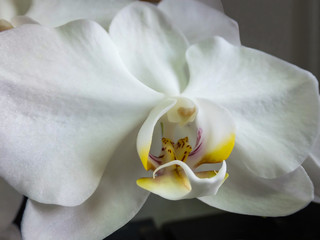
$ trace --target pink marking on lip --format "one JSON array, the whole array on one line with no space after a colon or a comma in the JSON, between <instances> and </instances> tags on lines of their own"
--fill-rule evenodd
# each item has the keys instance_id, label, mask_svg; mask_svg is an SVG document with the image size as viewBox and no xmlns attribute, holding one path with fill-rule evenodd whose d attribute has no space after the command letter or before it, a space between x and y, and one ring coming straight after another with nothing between
<instances>
[{"instance_id":1,"label":"pink marking on lip","mask_svg":"<svg viewBox=\"0 0 320 240\"><path fill-rule=\"evenodd\" d=\"M193 151L190 151L192 152L188 155L191 156L192 156L199 152L201 148L203 142L201 141L202 139L202 135L203 131L200 127L197 131L197 139L195 147Z\"/></svg>"}]
</instances>

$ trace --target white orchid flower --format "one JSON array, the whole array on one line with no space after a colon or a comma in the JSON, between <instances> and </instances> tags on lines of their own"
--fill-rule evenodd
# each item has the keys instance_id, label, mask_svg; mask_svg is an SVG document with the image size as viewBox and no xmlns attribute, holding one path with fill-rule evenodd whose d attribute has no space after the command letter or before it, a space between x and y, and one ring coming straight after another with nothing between
<instances>
[{"instance_id":1,"label":"white orchid flower","mask_svg":"<svg viewBox=\"0 0 320 240\"><path fill-rule=\"evenodd\" d=\"M13 224L11 224L19 210L22 200L23 196L18 193L9 185L1 178L0 179L0 234L0 239L9 240L17 240L21 239L21 237L19 229Z\"/></svg>"},{"instance_id":2,"label":"white orchid flower","mask_svg":"<svg viewBox=\"0 0 320 240\"><path fill-rule=\"evenodd\" d=\"M233 212L266 216L285 215L300 209L314 199L313 185L301 164L309 153L318 133L319 109L316 79L309 73L297 67L258 51L234 45L221 38L211 38L191 46L183 34L157 7L142 3L133 3L119 12L113 20L108 34L100 25L86 20L76 21L55 29L36 25L25 25L0 34L0 74L1 108L4 113L0 116L1 148L0 174L14 187L29 198L24 215L22 232L25 239L101 239L119 228L134 216L147 198L149 193L135 185L138 178L139 185L168 199L180 199L196 197L210 205ZM196 167L209 162L209 170L200 170ZM153 170L154 176L147 178L145 169ZM170 155L169 148L175 153ZM138 160L140 155L142 164Z\"/></svg>"}]
</instances>

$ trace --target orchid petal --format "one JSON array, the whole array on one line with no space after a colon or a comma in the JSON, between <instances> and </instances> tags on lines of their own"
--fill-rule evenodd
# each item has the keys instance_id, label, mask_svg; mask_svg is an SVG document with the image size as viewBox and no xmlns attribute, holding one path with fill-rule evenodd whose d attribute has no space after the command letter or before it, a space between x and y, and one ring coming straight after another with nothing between
<instances>
[{"instance_id":1,"label":"orchid petal","mask_svg":"<svg viewBox=\"0 0 320 240\"><path fill-rule=\"evenodd\" d=\"M154 130L155 126L159 119L173 107L177 101L176 99L166 99L155 107L150 113L148 117L145 121L140 129L140 130L137 137L137 150L144 168L147 170L151 169L151 160L149 157L150 150L152 142Z\"/></svg>"},{"instance_id":2,"label":"orchid petal","mask_svg":"<svg viewBox=\"0 0 320 240\"><path fill-rule=\"evenodd\" d=\"M147 3L137 2L130 5L119 12L110 25L110 34L117 47L122 58L129 70L143 83L157 91L172 95L177 95L187 85L187 74L185 69L186 65L185 58L185 52L187 48L187 43L183 36L171 23L163 13L154 6Z\"/></svg>"},{"instance_id":3,"label":"orchid petal","mask_svg":"<svg viewBox=\"0 0 320 240\"><path fill-rule=\"evenodd\" d=\"M314 161L320 168L320 131L319 133L316 140L315 141L311 150L310 155L311 158L315 160Z\"/></svg>"},{"instance_id":4,"label":"orchid petal","mask_svg":"<svg viewBox=\"0 0 320 240\"><path fill-rule=\"evenodd\" d=\"M0 19L4 19L10 22L12 18L12 17L23 14L26 12L30 5L32 0L1 0L0 3Z\"/></svg>"},{"instance_id":5,"label":"orchid petal","mask_svg":"<svg viewBox=\"0 0 320 240\"><path fill-rule=\"evenodd\" d=\"M145 171L142 166L138 158L135 147L135 140L137 131L128 136L125 141L121 143L107 167L99 186L93 195L87 201L80 205L75 207L64 207L40 204L33 201L28 201L24 216L22 226L22 232L25 240L43 239L50 240L62 239L73 240L98 240L102 239L122 226L132 218L139 210L147 198L149 193L139 188L135 182L138 177L143 176Z\"/></svg>"},{"instance_id":6,"label":"orchid petal","mask_svg":"<svg viewBox=\"0 0 320 240\"><path fill-rule=\"evenodd\" d=\"M8 184L1 178L0 179L0 228L0 232L9 227L9 226L16 216L22 202L23 196L17 192Z\"/></svg>"},{"instance_id":7,"label":"orchid petal","mask_svg":"<svg viewBox=\"0 0 320 240\"><path fill-rule=\"evenodd\" d=\"M242 166L240 162L233 164L235 163L228 160L228 169L229 177L221 187L215 196L198 198L211 206L224 210L236 213L263 216L282 216L294 213L307 205L313 198L313 186L308 176L302 167L288 174L275 179L271 179L259 178ZM235 151L234 155L238 155L240 153Z\"/></svg>"},{"instance_id":8,"label":"orchid petal","mask_svg":"<svg viewBox=\"0 0 320 240\"><path fill-rule=\"evenodd\" d=\"M208 172L195 174L185 163L179 160L174 160L160 166L155 170L153 178L141 178L137 180L137 184L141 187L162 197L171 200L176 200L192 198L213 195L217 193L220 187L224 181L226 176L226 164L223 160L222 166L218 173L213 172ZM155 176L156 172L164 168L170 167L170 166L177 165L183 169L178 169L160 176Z\"/></svg>"},{"instance_id":9,"label":"orchid petal","mask_svg":"<svg viewBox=\"0 0 320 240\"><path fill-rule=\"evenodd\" d=\"M224 38L231 43L235 45L241 45L238 24L233 20L220 11L210 7L202 3L195 0L164 0L159 3L158 7L165 13L184 34L186 36L190 43L196 43L213 36L220 36Z\"/></svg>"},{"instance_id":10,"label":"orchid petal","mask_svg":"<svg viewBox=\"0 0 320 240\"><path fill-rule=\"evenodd\" d=\"M243 158L233 155L234 161L240 161L249 169L260 177L274 178L295 170L306 158L317 135L319 119L319 109L317 80L309 73L290 64L261 52L243 47L236 47L221 38L214 38L193 46L188 50L187 55L190 71L190 83L183 95L190 96L201 96L229 110L237 127L237 139L235 147L243 153Z\"/></svg>"},{"instance_id":11,"label":"orchid petal","mask_svg":"<svg viewBox=\"0 0 320 240\"><path fill-rule=\"evenodd\" d=\"M18 227L12 224L11 225L4 230L5 231L0 231L0 239L3 240L21 240L21 235L19 230Z\"/></svg>"},{"instance_id":12,"label":"orchid petal","mask_svg":"<svg viewBox=\"0 0 320 240\"><path fill-rule=\"evenodd\" d=\"M98 185L105 168L114 150L124 136L143 121L152 107L157 103L161 96L145 86L130 75L122 63L115 48L106 31L95 22L80 20L56 29L51 29L35 24L25 25L0 34L0 51L2 56L0 60L0 106L2 110L0 117L1 150L0 155L0 174L21 193L36 201L69 206L80 204L92 194Z\"/></svg>"},{"instance_id":13,"label":"orchid petal","mask_svg":"<svg viewBox=\"0 0 320 240\"><path fill-rule=\"evenodd\" d=\"M197 118L197 124L201 130L201 138L200 142L201 146L198 146L194 153L187 159L187 164L193 168L194 168L204 163L217 163L227 159L231 153L235 143L236 132L235 128L235 124L230 113L226 109L222 108L207 100L198 98L197 103L199 110Z\"/></svg>"},{"instance_id":14,"label":"orchid petal","mask_svg":"<svg viewBox=\"0 0 320 240\"><path fill-rule=\"evenodd\" d=\"M97 22L102 26L107 29L112 19L117 13L121 9L135 0L76 0L78 1L70 0L32 0L32 4L26 15L35 20L39 22L43 25L54 27L60 26L74 20L85 19L93 20Z\"/></svg>"}]
</instances>

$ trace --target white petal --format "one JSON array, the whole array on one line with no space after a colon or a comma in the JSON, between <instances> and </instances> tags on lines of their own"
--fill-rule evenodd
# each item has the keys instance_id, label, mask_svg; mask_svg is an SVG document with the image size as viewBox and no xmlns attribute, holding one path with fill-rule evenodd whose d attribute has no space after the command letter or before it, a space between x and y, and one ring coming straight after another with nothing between
<instances>
[{"instance_id":1,"label":"white petal","mask_svg":"<svg viewBox=\"0 0 320 240\"><path fill-rule=\"evenodd\" d=\"M30 201L27 204L23 220L22 231L25 240L45 239L48 240L96 240L100 240L115 231L129 221L139 210L145 201L149 193L139 188L135 182L138 177L143 176L145 171L142 166L138 158L135 147L135 140L137 132L136 131L126 138L126 139L117 150L112 160L108 166L99 186L94 194L85 202L81 205L74 207L62 207L51 205L45 205Z\"/></svg>"},{"instance_id":2,"label":"white petal","mask_svg":"<svg viewBox=\"0 0 320 240\"><path fill-rule=\"evenodd\" d=\"M228 169L229 177L220 188L218 193L214 196L199 198L201 200L210 205L227 211L244 214L263 216L282 216L294 213L307 205L313 198L313 188L312 183L303 168L301 167L294 171L277 179L266 179L257 177L241 166L241 163L234 164L228 161ZM231 153L235 155L240 153Z\"/></svg>"},{"instance_id":3,"label":"white petal","mask_svg":"<svg viewBox=\"0 0 320 240\"><path fill-rule=\"evenodd\" d=\"M88 198L96 188L113 151L124 136L144 120L152 106L156 105L159 95L133 78L123 65L106 31L96 23L85 20L74 22L57 29L51 29L35 24L22 26L0 34L1 47L0 74L0 106L2 110L0 117L0 155L1 161L0 172L7 181L23 194L40 202L70 206L79 204Z\"/></svg>"},{"instance_id":4,"label":"white petal","mask_svg":"<svg viewBox=\"0 0 320 240\"><path fill-rule=\"evenodd\" d=\"M202 3L195 0L162 0L158 6L186 36L190 43L196 43L207 38L215 36L220 36L224 38L231 43L235 45L241 45L238 24L233 20L220 11L210 7Z\"/></svg>"},{"instance_id":5,"label":"white petal","mask_svg":"<svg viewBox=\"0 0 320 240\"><path fill-rule=\"evenodd\" d=\"M187 46L186 40L182 36L161 11L151 4L138 2L130 5L119 12L112 22L110 28L110 34L117 46L121 56L129 70L142 82L148 86L158 91L172 95L177 95L181 90L185 88L187 81L187 74L185 69L186 65L185 58L185 53Z\"/></svg>"},{"instance_id":6,"label":"white petal","mask_svg":"<svg viewBox=\"0 0 320 240\"><path fill-rule=\"evenodd\" d=\"M30 5L32 0L1 0L0 3L0 19L4 19L10 22L12 18L12 17L23 14L26 12Z\"/></svg>"},{"instance_id":7,"label":"white petal","mask_svg":"<svg viewBox=\"0 0 320 240\"><path fill-rule=\"evenodd\" d=\"M97 22L101 25L106 28L108 27L112 19L117 13L121 8L134 1L135 0L76 0L78 1L70 0L32 0L32 4L26 15L37 21L43 25L54 27L62 25L75 20L82 19L86 19L93 20Z\"/></svg>"},{"instance_id":8,"label":"white petal","mask_svg":"<svg viewBox=\"0 0 320 240\"><path fill-rule=\"evenodd\" d=\"M167 99L166 99L160 103L154 108L152 110L140 129L140 130L137 137L137 150L143 165L147 171L151 168L150 162L151 160L149 157L150 150L152 143L153 139L153 135L155 126L159 119L173 107L177 101L176 99L171 98Z\"/></svg>"},{"instance_id":9,"label":"white petal","mask_svg":"<svg viewBox=\"0 0 320 240\"><path fill-rule=\"evenodd\" d=\"M225 109L205 99L198 98L196 101L199 109L198 115L196 119L196 123L199 129L201 134L200 145L195 152L190 154L188 158L186 163L193 168L198 166L204 163L214 163L221 162L228 159L228 158L231 153L235 143L236 133L235 124L233 119L229 112Z\"/></svg>"},{"instance_id":10,"label":"white petal","mask_svg":"<svg viewBox=\"0 0 320 240\"><path fill-rule=\"evenodd\" d=\"M229 110L236 124L237 130L237 138L235 147L243 153L243 158L233 155L236 161L240 161L256 174L262 177L273 178L295 170L306 158L318 132L319 114L318 91L317 80L309 73L290 64L261 52L243 47L236 47L220 38L215 38L193 46L188 50L187 55L191 76L189 85L184 95L199 96L206 98Z\"/></svg>"},{"instance_id":11,"label":"white petal","mask_svg":"<svg viewBox=\"0 0 320 240\"><path fill-rule=\"evenodd\" d=\"M23 196L17 192L8 184L1 178L0 179L0 232L7 228L11 223L14 219L19 210L20 206L22 202Z\"/></svg>"},{"instance_id":12,"label":"white petal","mask_svg":"<svg viewBox=\"0 0 320 240\"><path fill-rule=\"evenodd\" d=\"M0 231L0 239L3 240L21 240L21 235L19 230L18 227L12 224L10 226L3 231Z\"/></svg>"},{"instance_id":13,"label":"white petal","mask_svg":"<svg viewBox=\"0 0 320 240\"><path fill-rule=\"evenodd\" d=\"M320 133L319 133L316 140L315 141L310 153L310 157L314 160L316 164L320 167Z\"/></svg>"}]
</instances>

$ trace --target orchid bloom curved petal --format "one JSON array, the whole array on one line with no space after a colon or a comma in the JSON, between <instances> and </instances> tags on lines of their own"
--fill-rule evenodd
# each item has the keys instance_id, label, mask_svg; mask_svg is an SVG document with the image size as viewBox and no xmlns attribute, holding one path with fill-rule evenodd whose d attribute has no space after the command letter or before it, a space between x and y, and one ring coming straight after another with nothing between
<instances>
[{"instance_id":1,"label":"orchid bloom curved petal","mask_svg":"<svg viewBox=\"0 0 320 240\"><path fill-rule=\"evenodd\" d=\"M134 0L79 0L75 1L71 0L31 0L32 4L26 14L29 17L42 24L46 26L55 27L63 25L71 21L82 19L86 19L93 20L97 22L106 29L109 25L112 19L117 13L119 10L130 3L136 1Z\"/></svg>"},{"instance_id":2,"label":"orchid bloom curved petal","mask_svg":"<svg viewBox=\"0 0 320 240\"><path fill-rule=\"evenodd\" d=\"M142 163L145 169L148 170L155 167L156 165L152 159L149 155L151 147L154 130L155 126L160 118L167 113L169 109L173 107L176 104L177 100L175 99L166 99L159 104L154 108L152 110L140 129L140 130L137 137L137 150Z\"/></svg>"},{"instance_id":3,"label":"orchid bloom curved petal","mask_svg":"<svg viewBox=\"0 0 320 240\"><path fill-rule=\"evenodd\" d=\"M315 197L313 201L319 203L320 203L320 154L320 135L318 135L318 137L308 158L304 161L302 165L304 169L305 169L313 183L314 187L314 191Z\"/></svg>"},{"instance_id":4,"label":"orchid bloom curved petal","mask_svg":"<svg viewBox=\"0 0 320 240\"><path fill-rule=\"evenodd\" d=\"M202 201L211 206L236 213L263 216L284 216L295 212L303 208L313 200L313 185L304 169L301 167L290 173L274 179L270 179L260 178L243 167L240 162L232 161L228 161L228 169L229 177L221 187L216 195L198 198ZM239 152L235 149L232 154L239 156Z\"/></svg>"},{"instance_id":5,"label":"orchid bloom curved petal","mask_svg":"<svg viewBox=\"0 0 320 240\"><path fill-rule=\"evenodd\" d=\"M65 207L41 204L30 200L27 204L22 223L22 232L25 240L44 239L93 240L99 240L104 238L128 222L141 208L149 194L149 192L143 190L136 185L136 179L144 174L145 171L139 160L136 150L135 141L137 129L125 137L127 138L119 145L106 169L99 186L91 197L81 205L73 207Z\"/></svg>"},{"instance_id":6,"label":"orchid bloom curved petal","mask_svg":"<svg viewBox=\"0 0 320 240\"><path fill-rule=\"evenodd\" d=\"M137 184L141 187L160 196L170 200L175 200L186 199L205 196L215 195L227 176L226 173L226 164L224 160L222 163L222 168L218 171L209 171L194 173L190 167L187 164L180 160L174 160L162 165L161 165L154 171L153 178L141 178L137 180ZM169 173L156 177L155 174L159 171L165 168L175 166L174 170ZM176 168L177 165L181 168Z\"/></svg>"},{"instance_id":7,"label":"orchid bloom curved petal","mask_svg":"<svg viewBox=\"0 0 320 240\"><path fill-rule=\"evenodd\" d=\"M23 199L23 196L17 192L5 181L1 178L0 179L0 231L0 235L1 237L1 232L8 228L16 216L18 212ZM10 231L8 230L7 235Z\"/></svg>"},{"instance_id":8,"label":"orchid bloom curved petal","mask_svg":"<svg viewBox=\"0 0 320 240\"><path fill-rule=\"evenodd\" d=\"M237 139L235 147L244 153L242 158L232 154L233 161L240 161L252 172L261 177L270 178L275 178L290 172L298 168L307 156L316 137L319 121L319 109L317 80L309 73L290 64L256 50L243 47L236 47L221 38L217 37L193 46L188 49L187 56L190 72L190 82L184 93L185 96L199 96L208 99L225 108L231 113L237 127Z\"/></svg>"},{"instance_id":9,"label":"orchid bloom curved petal","mask_svg":"<svg viewBox=\"0 0 320 240\"><path fill-rule=\"evenodd\" d=\"M0 19L3 19L10 22L13 17L19 15L23 14L27 11L31 4L31 1L33 0L1 0L0 3Z\"/></svg>"},{"instance_id":10,"label":"orchid bloom curved petal","mask_svg":"<svg viewBox=\"0 0 320 240\"><path fill-rule=\"evenodd\" d=\"M7 240L21 240L21 235L20 231L16 225L12 224L3 231L0 231L0 239Z\"/></svg>"},{"instance_id":11,"label":"orchid bloom curved petal","mask_svg":"<svg viewBox=\"0 0 320 240\"><path fill-rule=\"evenodd\" d=\"M162 0L158 6L186 36L190 43L196 43L213 36L220 36L235 45L241 45L240 41L240 37L238 25L235 21L227 16L222 12L195 0Z\"/></svg>"},{"instance_id":12,"label":"orchid bloom curved petal","mask_svg":"<svg viewBox=\"0 0 320 240\"><path fill-rule=\"evenodd\" d=\"M198 98L196 102L199 108L198 116L196 118L196 124L198 127L199 135L198 137L200 138L193 152L189 156L188 161L188 165L194 168L198 167L202 164L211 163L218 163L228 159L232 151L235 144L236 134L236 127L233 119L230 113L225 109L205 99Z\"/></svg>"},{"instance_id":13,"label":"orchid bloom curved petal","mask_svg":"<svg viewBox=\"0 0 320 240\"><path fill-rule=\"evenodd\" d=\"M2 111L0 118L1 147L0 156L1 160L0 173L6 180L20 192L32 199L40 202L72 206L80 204L94 192L103 174L105 167L114 151L127 132L141 124L150 110L163 96L143 85L130 74L124 66L107 32L95 22L80 20L55 29L48 28L35 24L22 26L0 34L1 47L0 74L0 104Z\"/></svg>"},{"instance_id":14,"label":"orchid bloom curved petal","mask_svg":"<svg viewBox=\"0 0 320 240\"><path fill-rule=\"evenodd\" d=\"M110 26L110 36L115 43L122 58L131 73L138 79L145 84L155 90L170 95L178 95L182 89L184 89L187 83L187 73L185 69L186 65L185 56L185 52L187 48L187 42L181 33L175 28L167 17L153 5L140 2L136 2L126 7L119 12L113 20Z\"/></svg>"}]
</instances>

